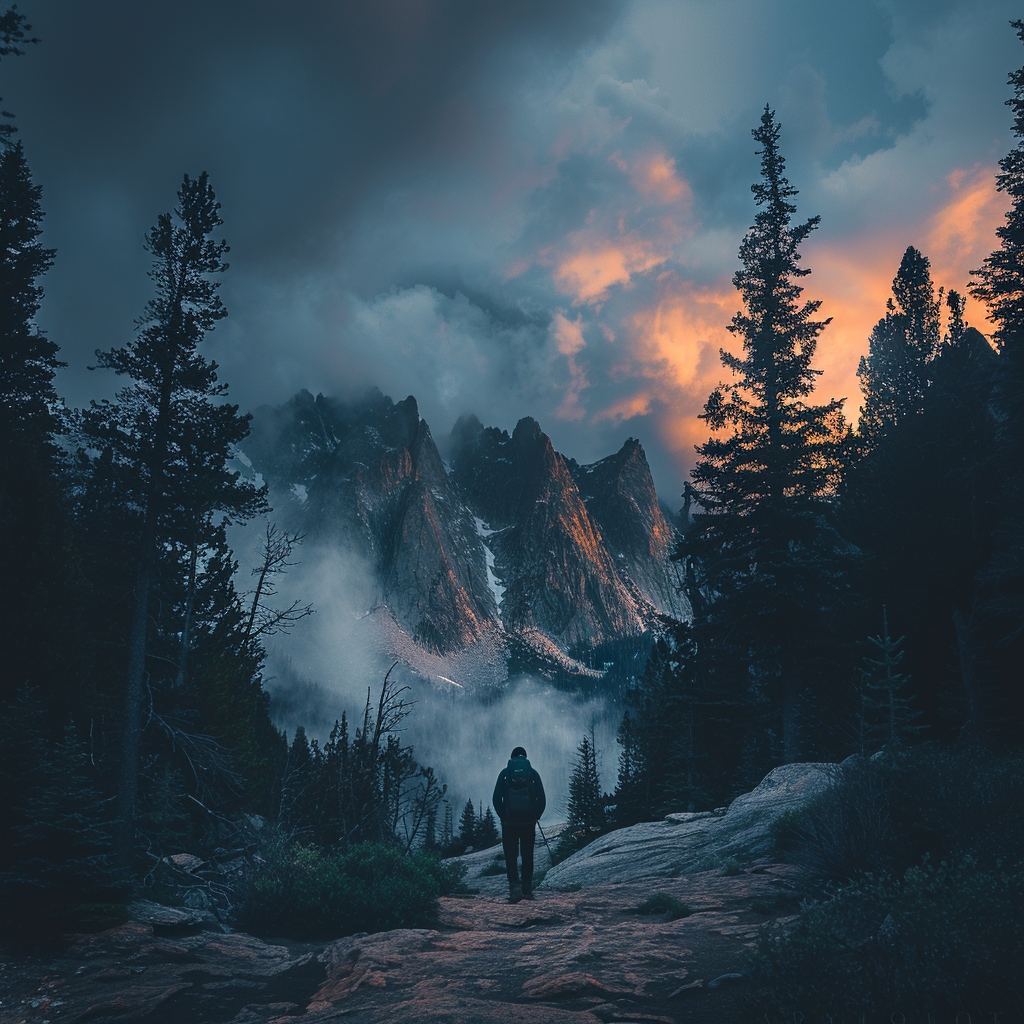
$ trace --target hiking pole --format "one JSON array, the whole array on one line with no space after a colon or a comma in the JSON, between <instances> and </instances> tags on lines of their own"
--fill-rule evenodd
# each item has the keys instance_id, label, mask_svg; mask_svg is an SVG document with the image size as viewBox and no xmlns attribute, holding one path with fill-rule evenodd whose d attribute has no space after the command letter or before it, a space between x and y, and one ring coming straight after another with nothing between
<instances>
[{"instance_id":1,"label":"hiking pole","mask_svg":"<svg viewBox=\"0 0 1024 1024\"><path fill-rule=\"evenodd\" d=\"M549 857L551 858L552 866L554 866L554 855L549 843L538 820L537 826L549 852Z\"/></svg>"}]
</instances>

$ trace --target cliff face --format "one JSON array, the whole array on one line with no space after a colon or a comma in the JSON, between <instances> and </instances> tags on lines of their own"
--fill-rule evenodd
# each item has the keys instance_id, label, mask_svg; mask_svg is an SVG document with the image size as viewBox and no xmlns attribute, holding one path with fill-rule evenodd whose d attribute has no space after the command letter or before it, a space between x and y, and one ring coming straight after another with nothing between
<instances>
[{"instance_id":1,"label":"cliff face","mask_svg":"<svg viewBox=\"0 0 1024 1024\"><path fill-rule=\"evenodd\" d=\"M629 438L617 453L589 466L578 466L574 461L570 463L570 470L589 514L600 527L605 543L627 585L662 612L677 618L689 618L690 610L680 590L680 580L670 556L676 544L676 533L661 508L643 447L637 439Z\"/></svg>"},{"instance_id":2,"label":"cliff face","mask_svg":"<svg viewBox=\"0 0 1024 1024\"><path fill-rule=\"evenodd\" d=\"M689 614L668 558L675 535L661 510L642 446L631 438L618 453L591 466L580 466L559 454L533 418L522 419L512 434L483 426L475 417L460 420L452 434L453 463L449 473L412 396L396 404L377 391L352 404L302 393L281 408L258 410L245 454L277 491L291 490L294 517L308 536L353 546L373 562L381 600L412 639L434 653L448 654L496 633L536 649L552 647L580 659L600 646L642 636L662 611L682 618Z\"/></svg>"}]
</instances>

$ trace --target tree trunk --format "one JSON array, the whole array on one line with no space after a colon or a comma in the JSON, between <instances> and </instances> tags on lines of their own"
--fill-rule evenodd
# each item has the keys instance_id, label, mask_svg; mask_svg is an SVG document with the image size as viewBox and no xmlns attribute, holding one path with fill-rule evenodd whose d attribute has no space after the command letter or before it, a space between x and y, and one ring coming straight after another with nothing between
<instances>
[{"instance_id":1,"label":"tree trunk","mask_svg":"<svg viewBox=\"0 0 1024 1024\"><path fill-rule=\"evenodd\" d=\"M129 659L126 683L124 731L121 762L118 775L116 853L122 866L130 866L134 842L134 815L137 792L138 757L142 728L140 716L147 641L149 596L155 568L157 524L164 464L169 440L173 362L173 353L165 365L150 465L151 477L147 501L135 595L136 600L129 643Z\"/></svg>"},{"instance_id":2,"label":"tree trunk","mask_svg":"<svg viewBox=\"0 0 1024 1024\"><path fill-rule=\"evenodd\" d=\"M179 658L179 670L177 680L177 687L183 687L186 676L190 639L190 631L196 584L198 543L193 539L191 552L189 581Z\"/></svg>"},{"instance_id":3,"label":"tree trunk","mask_svg":"<svg viewBox=\"0 0 1024 1024\"><path fill-rule=\"evenodd\" d=\"M142 726L140 721L142 698L142 686L145 666L149 595L153 569L153 539L147 536L147 543L141 559L135 589L135 603L129 645L129 659L126 684L121 763L119 767L117 794L118 822L116 832L116 850L118 859L124 867L131 863L134 842L134 813L137 794L137 765Z\"/></svg>"}]
</instances>

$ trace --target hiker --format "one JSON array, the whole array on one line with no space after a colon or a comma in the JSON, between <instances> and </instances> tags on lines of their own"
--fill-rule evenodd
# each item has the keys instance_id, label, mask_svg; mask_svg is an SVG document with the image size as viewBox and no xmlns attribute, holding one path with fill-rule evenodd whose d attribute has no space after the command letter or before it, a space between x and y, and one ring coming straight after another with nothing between
<instances>
[{"instance_id":1,"label":"hiker","mask_svg":"<svg viewBox=\"0 0 1024 1024\"><path fill-rule=\"evenodd\" d=\"M492 798L492 804L501 822L503 847L509 886L509 903L516 903L522 898L533 900L532 889L535 834L535 825L545 810L546 800L540 775L531 766L524 747L516 746L507 765L499 774ZM521 876L516 866L520 851L522 859Z\"/></svg>"}]
</instances>

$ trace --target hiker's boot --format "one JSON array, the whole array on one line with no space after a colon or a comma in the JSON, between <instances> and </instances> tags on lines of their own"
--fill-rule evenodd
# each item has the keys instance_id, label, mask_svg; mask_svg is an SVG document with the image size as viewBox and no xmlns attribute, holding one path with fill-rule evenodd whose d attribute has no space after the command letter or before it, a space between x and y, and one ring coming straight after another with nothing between
<instances>
[{"instance_id":1,"label":"hiker's boot","mask_svg":"<svg viewBox=\"0 0 1024 1024\"><path fill-rule=\"evenodd\" d=\"M532 901L536 898L533 894L532 889L527 888L523 885L522 894L522 898L526 900Z\"/></svg>"},{"instance_id":2,"label":"hiker's boot","mask_svg":"<svg viewBox=\"0 0 1024 1024\"><path fill-rule=\"evenodd\" d=\"M519 883L509 883L509 894L508 903L513 904L518 903L524 896L523 890Z\"/></svg>"}]
</instances>

